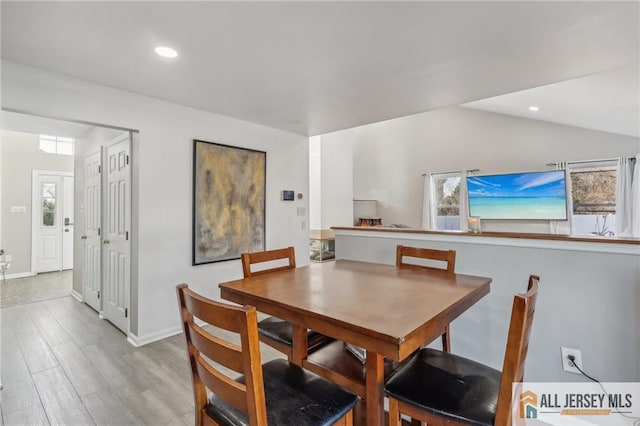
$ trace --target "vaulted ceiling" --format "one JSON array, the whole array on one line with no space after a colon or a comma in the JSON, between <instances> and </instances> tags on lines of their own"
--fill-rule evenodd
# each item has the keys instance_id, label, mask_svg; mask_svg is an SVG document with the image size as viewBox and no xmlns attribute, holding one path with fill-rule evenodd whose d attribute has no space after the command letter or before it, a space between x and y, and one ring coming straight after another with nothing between
<instances>
[{"instance_id":1,"label":"vaulted ceiling","mask_svg":"<svg viewBox=\"0 0 640 426\"><path fill-rule=\"evenodd\" d=\"M587 76L639 64L639 6L637 2L296 2L21 2L3 1L1 5L2 59L149 96L301 134L315 135ZM159 57L152 50L161 44L176 48L180 56L172 60Z\"/></svg>"},{"instance_id":2,"label":"vaulted ceiling","mask_svg":"<svg viewBox=\"0 0 640 426\"><path fill-rule=\"evenodd\" d=\"M531 119L558 123L636 137L640 137L640 66L634 65L614 70L516 92L473 102L463 105L467 107ZM532 106L538 109L531 110Z\"/></svg>"}]
</instances>

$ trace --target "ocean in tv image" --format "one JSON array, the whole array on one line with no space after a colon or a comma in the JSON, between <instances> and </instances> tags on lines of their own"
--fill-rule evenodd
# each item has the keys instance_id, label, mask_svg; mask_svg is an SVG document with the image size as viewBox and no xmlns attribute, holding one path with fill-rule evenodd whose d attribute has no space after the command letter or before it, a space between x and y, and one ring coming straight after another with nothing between
<instances>
[{"instance_id":1,"label":"ocean in tv image","mask_svg":"<svg viewBox=\"0 0 640 426\"><path fill-rule=\"evenodd\" d=\"M566 180L564 171L546 171L542 172L521 173L483 176L472 176L467 178L467 183L469 198L469 215L474 216L479 216L483 219L548 219L565 220L567 216L566 209Z\"/></svg>"}]
</instances>

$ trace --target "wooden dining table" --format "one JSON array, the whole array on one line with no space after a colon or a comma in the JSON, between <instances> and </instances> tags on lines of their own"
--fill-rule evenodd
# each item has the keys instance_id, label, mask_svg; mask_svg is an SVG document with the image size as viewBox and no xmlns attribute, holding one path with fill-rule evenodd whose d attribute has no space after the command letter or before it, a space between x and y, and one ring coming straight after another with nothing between
<instances>
[{"instance_id":1,"label":"wooden dining table","mask_svg":"<svg viewBox=\"0 0 640 426\"><path fill-rule=\"evenodd\" d=\"M323 263L314 263L309 266L263 274L220 284L221 298L241 304L255 306L258 311L283 319L293 324L293 353L291 361L332 380L362 397L366 406L366 425L384 425L384 388L385 366L389 361L400 362L419 348L441 335L445 327L489 292L491 279L472 275L454 274L421 268L399 268L395 266L345 260ZM360 362L351 355L352 366L342 371L338 367L342 364L336 361L344 352L344 341L366 349L366 364L361 364L362 377L358 377L358 371L352 367ZM308 356L307 351L307 328L337 339L334 343Z\"/></svg>"}]
</instances>

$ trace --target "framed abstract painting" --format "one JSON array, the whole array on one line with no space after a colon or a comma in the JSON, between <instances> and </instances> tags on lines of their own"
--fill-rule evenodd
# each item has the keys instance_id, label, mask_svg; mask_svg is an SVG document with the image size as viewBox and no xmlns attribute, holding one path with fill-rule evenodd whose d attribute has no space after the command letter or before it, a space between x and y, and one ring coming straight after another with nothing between
<instances>
[{"instance_id":1,"label":"framed abstract painting","mask_svg":"<svg viewBox=\"0 0 640 426\"><path fill-rule=\"evenodd\" d=\"M243 252L261 251L265 249L265 198L266 176L266 152L259 151L197 140L194 140L193 163L193 230L192 265L238 259Z\"/></svg>"}]
</instances>

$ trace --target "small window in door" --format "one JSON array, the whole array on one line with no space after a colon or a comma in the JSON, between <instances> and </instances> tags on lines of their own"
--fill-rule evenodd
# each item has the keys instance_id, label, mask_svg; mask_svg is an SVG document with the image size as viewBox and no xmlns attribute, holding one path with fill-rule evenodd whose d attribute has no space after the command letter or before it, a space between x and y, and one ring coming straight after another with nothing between
<instances>
[{"instance_id":1,"label":"small window in door","mask_svg":"<svg viewBox=\"0 0 640 426\"><path fill-rule=\"evenodd\" d=\"M51 227L55 226L56 202L56 183L42 183L42 195L41 199L42 205L42 227Z\"/></svg>"}]
</instances>

